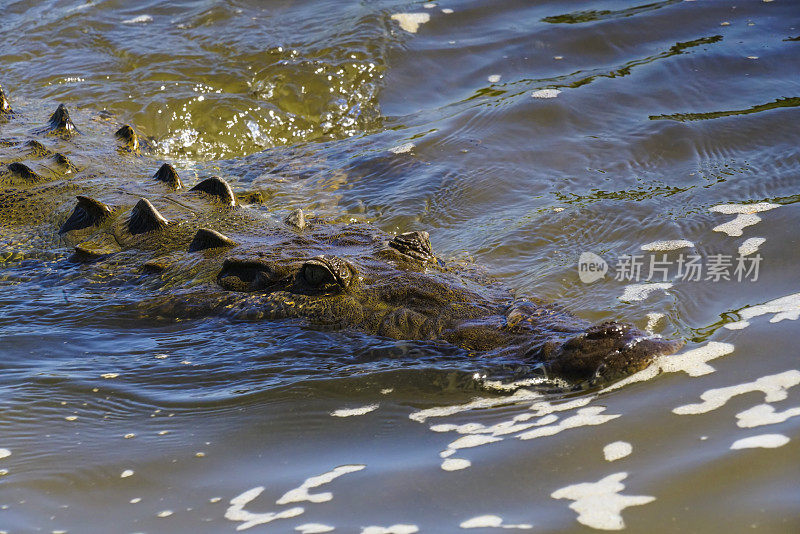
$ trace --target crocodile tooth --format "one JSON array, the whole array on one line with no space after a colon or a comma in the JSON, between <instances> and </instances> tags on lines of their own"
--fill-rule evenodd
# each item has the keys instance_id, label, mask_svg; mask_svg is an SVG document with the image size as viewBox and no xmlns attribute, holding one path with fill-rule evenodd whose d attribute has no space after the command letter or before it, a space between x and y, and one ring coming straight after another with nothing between
<instances>
[{"instance_id":1,"label":"crocodile tooth","mask_svg":"<svg viewBox=\"0 0 800 534\"><path fill-rule=\"evenodd\" d=\"M158 230L163 228L169 223L146 198L141 198L131 212L128 227L131 234L134 235Z\"/></svg>"},{"instance_id":2,"label":"crocodile tooth","mask_svg":"<svg viewBox=\"0 0 800 534\"><path fill-rule=\"evenodd\" d=\"M6 97L5 93L1 85L0 88L0 115L9 115L13 113L11 106L9 102Z\"/></svg>"},{"instance_id":3,"label":"crocodile tooth","mask_svg":"<svg viewBox=\"0 0 800 534\"><path fill-rule=\"evenodd\" d=\"M164 163L159 169L153 177L154 179L165 183L174 190L182 189L183 185L175 169L169 163Z\"/></svg>"},{"instance_id":4,"label":"crocodile tooth","mask_svg":"<svg viewBox=\"0 0 800 534\"><path fill-rule=\"evenodd\" d=\"M235 197L229 184L224 180L218 177L211 177L199 183L190 190L203 192L209 195L217 197L220 201L232 206L236 205Z\"/></svg>"},{"instance_id":5,"label":"crocodile tooth","mask_svg":"<svg viewBox=\"0 0 800 534\"><path fill-rule=\"evenodd\" d=\"M58 232L61 234L74 230L83 229L92 226L98 226L111 216L112 211L109 206L92 198L83 196L77 196L77 204L70 216Z\"/></svg>"},{"instance_id":6,"label":"crocodile tooth","mask_svg":"<svg viewBox=\"0 0 800 534\"><path fill-rule=\"evenodd\" d=\"M234 241L226 236L214 230L202 228L197 231L189 247L189 252L194 252L212 248L227 247L231 247L237 245Z\"/></svg>"},{"instance_id":7,"label":"crocodile tooth","mask_svg":"<svg viewBox=\"0 0 800 534\"><path fill-rule=\"evenodd\" d=\"M284 220L285 223L298 229L304 229L306 226L306 220L303 210L299 208L292 211Z\"/></svg>"},{"instance_id":8,"label":"crocodile tooth","mask_svg":"<svg viewBox=\"0 0 800 534\"><path fill-rule=\"evenodd\" d=\"M130 125L125 124L120 129L115 132L115 136L122 142L121 148L126 151L137 153L140 145L138 136Z\"/></svg>"},{"instance_id":9,"label":"crocodile tooth","mask_svg":"<svg viewBox=\"0 0 800 534\"><path fill-rule=\"evenodd\" d=\"M49 124L51 133L70 135L77 133L77 129L71 119L68 110L64 104L60 104L49 120Z\"/></svg>"},{"instance_id":10,"label":"crocodile tooth","mask_svg":"<svg viewBox=\"0 0 800 534\"><path fill-rule=\"evenodd\" d=\"M13 173L17 175L23 179L30 182L37 182L41 180L40 176L26 165L18 162L16 162L7 165L8 170Z\"/></svg>"}]
</instances>

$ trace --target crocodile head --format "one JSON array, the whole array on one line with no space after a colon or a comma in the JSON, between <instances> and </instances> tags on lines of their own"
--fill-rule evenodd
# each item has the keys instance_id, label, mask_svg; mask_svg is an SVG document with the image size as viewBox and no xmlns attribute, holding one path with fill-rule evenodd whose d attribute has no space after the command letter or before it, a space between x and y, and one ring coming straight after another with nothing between
<instances>
[{"instance_id":1,"label":"crocodile head","mask_svg":"<svg viewBox=\"0 0 800 534\"><path fill-rule=\"evenodd\" d=\"M552 305L514 302L507 292L458 269L452 269L434 256L427 232L409 232L385 240L378 234L369 242L359 240L357 230L348 237L340 235L337 250L346 251L348 255L338 256L324 254L301 260L280 260L275 254L255 253L227 257L217 277L218 284L225 290L249 294L244 316L252 319L271 318L302 318L315 325L333 327L345 326L396 339L425 340L443 340L473 352L495 352L521 362L544 365L549 375L562 377L571 381L596 383L616 380L647 367L655 357L676 352L684 343L646 334L629 324L610 322L592 325Z\"/></svg>"}]
</instances>

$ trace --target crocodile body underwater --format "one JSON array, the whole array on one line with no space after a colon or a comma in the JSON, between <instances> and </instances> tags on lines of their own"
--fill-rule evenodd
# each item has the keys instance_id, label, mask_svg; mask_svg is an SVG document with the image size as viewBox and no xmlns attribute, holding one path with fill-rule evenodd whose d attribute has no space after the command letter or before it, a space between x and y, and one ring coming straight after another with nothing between
<instances>
[{"instance_id":1,"label":"crocodile body underwater","mask_svg":"<svg viewBox=\"0 0 800 534\"><path fill-rule=\"evenodd\" d=\"M404 340L431 340L452 344L479 355L501 354L570 381L595 383L614 380L644 368L657 356L675 353L684 343L647 334L628 324L612 321L593 325L551 304L515 298L510 291L470 267L436 258L426 232L416 231L391 235L367 223L334 221L308 216L299 209L289 213L266 213L248 206L246 192L235 191L222 178L199 176L192 188L185 184L173 167L142 155L147 143L128 125L116 129L109 117L94 116L75 126L66 107L60 105L47 123L34 123L31 116L11 105L0 87L0 241L25 244L33 250L71 253L70 262L79 264L83 275L95 283L155 286L158 297L147 296L135 305L142 316L179 319L209 315L223 315L246 320L297 320L312 327L352 329L372 335ZM107 170L98 171L91 162L101 154ZM148 174L131 171L150 165Z\"/></svg>"}]
</instances>

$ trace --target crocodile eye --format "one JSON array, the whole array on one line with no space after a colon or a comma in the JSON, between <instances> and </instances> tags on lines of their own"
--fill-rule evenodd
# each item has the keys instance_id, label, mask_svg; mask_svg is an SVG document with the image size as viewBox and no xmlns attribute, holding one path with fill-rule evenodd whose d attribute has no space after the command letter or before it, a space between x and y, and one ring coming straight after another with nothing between
<instances>
[{"instance_id":1,"label":"crocodile eye","mask_svg":"<svg viewBox=\"0 0 800 534\"><path fill-rule=\"evenodd\" d=\"M347 261L334 257L319 256L305 262L301 268L300 275L305 283L312 288L324 288L328 286L339 286L344 289L350 286L354 272L353 268Z\"/></svg>"},{"instance_id":2,"label":"crocodile eye","mask_svg":"<svg viewBox=\"0 0 800 534\"><path fill-rule=\"evenodd\" d=\"M336 283L335 277L324 264L315 262L309 262L304 265L302 273L305 281L313 287L318 287L323 285Z\"/></svg>"}]
</instances>

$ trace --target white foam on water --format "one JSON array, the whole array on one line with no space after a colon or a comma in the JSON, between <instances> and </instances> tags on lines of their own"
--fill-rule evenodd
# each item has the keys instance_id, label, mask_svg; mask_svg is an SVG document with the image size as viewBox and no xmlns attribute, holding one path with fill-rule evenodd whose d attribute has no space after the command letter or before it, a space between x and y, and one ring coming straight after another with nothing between
<instances>
[{"instance_id":1,"label":"white foam on water","mask_svg":"<svg viewBox=\"0 0 800 534\"><path fill-rule=\"evenodd\" d=\"M773 203L761 202L760 203L748 204L723 204L712 206L709 210L713 212L728 214L751 214L759 212L771 210L779 207L782 205Z\"/></svg>"},{"instance_id":2,"label":"white foam on water","mask_svg":"<svg viewBox=\"0 0 800 534\"><path fill-rule=\"evenodd\" d=\"M495 515L483 515L474 517L460 523L460 527L465 529L476 528L484 528L501 527L502 523L502 518Z\"/></svg>"},{"instance_id":3,"label":"white foam on water","mask_svg":"<svg viewBox=\"0 0 800 534\"><path fill-rule=\"evenodd\" d=\"M738 214L732 221L716 226L712 230L716 232L722 232L728 235L737 237L743 235L743 229L748 226L754 225L761 221L761 218L757 215L750 213Z\"/></svg>"},{"instance_id":4,"label":"white foam on water","mask_svg":"<svg viewBox=\"0 0 800 534\"><path fill-rule=\"evenodd\" d=\"M658 283L647 283L631 284L626 286L622 295L618 297L618 300L629 302L634 301L641 301L646 299L652 292L660 290L665 291L673 286L673 283L663 282Z\"/></svg>"},{"instance_id":5,"label":"white foam on water","mask_svg":"<svg viewBox=\"0 0 800 534\"><path fill-rule=\"evenodd\" d=\"M101 374L100 376L105 379L111 379L119 377L119 373L103 373L105 374Z\"/></svg>"},{"instance_id":6,"label":"white foam on water","mask_svg":"<svg viewBox=\"0 0 800 534\"><path fill-rule=\"evenodd\" d=\"M295 527L295 530L300 532L303 534L321 534L334 531L334 527L318 523L307 523Z\"/></svg>"},{"instance_id":7,"label":"white foam on water","mask_svg":"<svg viewBox=\"0 0 800 534\"><path fill-rule=\"evenodd\" d=\"M540 426L547 425L551 424L557 421L559 417L557 415L553 414L548 414L538 420L536 426ZM530 415L528 414L522 414L525 415Z\"/></svg>"},{"instance_id":8,"label":"white foam on water","mask_svg":"<svg viewBox=\"0 0 800 534\"><path fill-rule=\"evenodd\" d=\"M244 510L244 507L258 497L264 490L264 486L259 486L246 491L232 499L224 515L226 519L236 522L243 522L235 528L239 531L245 530L261 524L266 524L279 519L286 519L295 517L304 513L304 508L300 507L296 507L278 512L255 513Z\"/></svg>"},{"instance_id":9,"label":"white foam on water","mask_svg":"<svg viewBox=\"0 0 800 534\"><path fill-rule=\"evenodd\" d=\"M641 245L641 250L652 251L667 251L676 250L684 248L693 248L696 246L693 242L683 239L679 239L677 240L664 240L656 241Z\"/></svg>"},{"instance_id":10,"label":"white foam on water","mask_svg":"<svg viewBox=\"0 0 800 534\"><path fill-rule=\"evenodd\" d=\"M455 432L461 434L489 434L495 437L509 434L525 430L532 427L550 424L559 418L554 415L547 415L534 422L519 424L518 421L525 420L535 417L535 414L521 414L509 420L502 421L493 425L487 426L481 423L468 423L459 425L447 424L432 425L430 429L435 432Z\"/></svg>"},{"instance_id":11,"label":"white foam on water","mask_svg":"<svg viewBox=\"0 0 800 534\"><path fill-rule=\"evenodd\" d=\"M542 89L540 90L536 90L531 93L531 97L535 98L546 99L555 98L562 92L557 89Z\"/></svg>"},{"instance_id":12,"label":"white foam on water","mask_svg":"<svg viewBox=\"0 0 800 534\"><path fill-rule=\"evenodd\" d=\"M568 429L576 428L584 426L595 426L620 417L618 414L610 415L600 415L607 408L599 406L580 408L575 415L564 419L553 425L544 426L522 433L517 436L520 439L525 440L554 435Z\"/></svg>"},{"instance_id":13,"label":"white foam on water","mask_svg":"<svg viewBox=\"0 0 800 534\"><path fill-rule=\"evenodd\" d=\"M378 409L379 404L371 404L364 406L355 408L347 409L341 409L333 411L330 415L337 417L348 417L364 415Z\"/></svg>"},{"instance_id":14,"label":"white foam on water","mask_svg":"<svg viewBox=\"0 0 800 534\"><path fill-rule=\"evenodd\" d=\"M605 460L611 462L627 457L632 453L632 446L629 442L621 441L616 441L607 445L603 448L603 452Z\"/></svg>"},{"instance_id":15,"label":"white foam on water","mask_svg":"<svg viewBox=\"0 0 800 534\"><path fill-rule=\"evenodd\" d=\"M478 447L502 441L505 435L528 431L517 436L526 439L534 438L532 427L539 427L541 435L551 435L568 428L601 423L619 416L598 415L606 408L588 408L581 410L575 415L562 421L561 425L553 425L559 418L552 413L584 407L593 400L593 396L575 399L557 404L541 400L541 394L520 389L510 396L497 399L478 398L462 405L433 408L412 413L409 418L423 423L430 417L440 417L453 415L470 410L495 407L499 405L506 406L523 402L529 404L530 412L519 413L510 418L491 425L475 422L470 422L459 424L446 423L431 425L430 429L435 432L453 432L463 435L451 443L438 455L444 460L441 465L442 470L450 471L470 467L471 461L451 457L462 449Z\"/></svg>"},{"instance_id":16,"label":"white foam on water","mask_svg":"<svg viewBox=\"0 0 800 534\"><path fill-rule=\"evenodd\" d=\"M656 499L652 496L630 496L620 494L626 488L622 482L628 475L625 471L609 475L596 482L581 483L564 487L553 492L550 496L555 499L567 499L575 501L568 506L578 514L577 519L579 523L596 529L607 530L622 530L625 526L621 513L626 507L648 504Z\"/></svg>"},{"instance_id":17,"label":"white foam on water","mask_svg":"<svg viewBox=\"0 0 800 534\"><path fill-rule=\"evenodd\" d=\"M160 518L165 518L170 516L173 515L173 511L169 510L164 510L157 513L156 516Z\"/></svg>"},{"instance_id":18,"label":"white foam on water","mask_svg":"<svg viewBox=\"0 0 800 534\"><path fill-rule=\"evenodd\" d=\"M134 473L134 471L130 469L125 469L127 470L122 471L120 475L120 478L126 478L132 476Z\"/></svg>"},{"instance_id":19,"label":"white foam on water","mask_svg":"<svg viewBox=\"0 0 800 534\"><path fill-rule=\"evenodd\" d=\"M465 459L455 458L446 458L441 465L441 469L448 471L453 471L465 469L471 466L471 461Z\"/></svg>"},{"instance_id":20,"label":"white foam on water","mask_svg":"<svg viewBox=\"0 0 800 534\"><path fill-rule=\"evenodd\" d=\"M445 14L450 14L454 13L454 10L450 8L444 8L440 11Z\"/></svg>"},{"instance_id":21,"label":"white foam on water","mask_svg":"<svg viewBox=\"0 0 800 534\"><path fill-rule=\"evenodd\" d=\"M332 499L332 493L328 492L313 494L309 493L309 489L315 488L328 483L343 475L363 470L366 466L362 464L355 464L340 466L324 474L308 478L298 487L287 492L275 502L280 505L297 502L308 501L314 503L326 502Z\"/></svg>"},{"instance_id":22,"label":"white foam on water","mask_svg":"<svg viewBox=\"0 0 800 534\"><path fill-rule=\"evenodd\" d=\"M508 405L537 399L542 397L541 394L527 390L519 389L512 395L500 398L477 398L465 404L451 406L435 407L412 412L409 416L410 419L422 423L432 417L443 417L477 409L482 409L494 407L502 405Z\"/></svg>"},{"instance_id":23,"label":"white foam on water","mask_svg":"<svg viewBox=\"0 0 800 534\"><path fill-rule=\"evenodd\" d=\"M411 152L412 149L415 148L415 143L409 142L390 148L389 152L396 154L407 153Z\"/></svg>"},{"instance_id":24,"label":"white foam on water","mask_svg":"<svg viewBox=\"0 0 800 534\"><path fill-rule=\"evenodd\" d=\"M522 388L544 385L561 386L567 387L568 384L557 379L542 377L530 377L509 382L505 382L498 380L487 380L483 377L483 387L488 390L494 390L502 392L514 392ZM476 378L480 378L479 374Z\"/></svg>"},{"instance_id":25,"label":"white foam on water","mask_svg":"<svg viewBox=\"0 0 800 534\"><path fill-rule=\"evenodd\" d=\"M650 366L607 387L602 391L607 392L612 391L633 383L649 380L662 373L675 372L683 372L693 377L701 376L715 372L715 368L708 364L708 361L730 354L734 351L734 345L729 343L717 342L712 341L703 346L681 353L665 356L661 356L654 359Z\"/></svg>"},{"instance_id":26,"label":"white foam on water","mask_svg":"<svg viewBox=\"0 0 800 534\"><path fill-rule=\"evenodd\" d=\"M647 313L647 317L648 321L645 330L650 333L653 333L655 328L662 318L663 319L665 316L665 314L656 312L650 312L652 313Z\"/></svg>"},{"instance_id":27,"label":"white foam on water","mask_svg":"<svg viewBox=\"0 0 800 534\"><path fill-rule=\"evenodd\" d=\"M459 526L464 529L481 528L493 528L516 529L530 529L534 527L529 524L504 524L502 518L496 515L483 515L474 517L462 522Z\"/></svg>"},{"instance_id":28,"label":"white foam on water","mask_svg":"<svg viewBox=\"0 0 800 534\"><path fill-rule=\"evenodd\" d=\"M457 450L467 448L471 448L491 443L499 442L503 439L492 436L480 434L472 434L463 436L450 443L448 446L448 450Z\"/></svg>"},{"instance_id":29,"label":"white foam on water","mask_svg":"<svg viewBox=\"0 0 800 534\"><path fill-rule=\"evenodd\" d=\"M420 25L429 22L430 18L430 13L398 13L392 15L390 19L397 21L402 29L410 33L416 33Z\"/></svg>"},{"instance_id":30,"label":"white foam on water","mask_svg":"<svg viewBox=\"0 0 800 534\"><path fill-rule=\"evenodd\" d=\"M747 307L739 311L738 313L742 320L724 325L727 329L734 330L741 329L750 325L749 320L762 315L770 314L774 314L769 321L771 323L776 323L785 319L792 320L797 320L800 316L800 292L776 299L775 299L764 304Z\"/></svg>"},{"instance_id":31,"label":"white foam on water","mask_svg":"<svg viewBox=\"0 0 800 534\"><path fill-rule=\"evenodd\" d=\"M737 426L744 428L750 428L767 425L781 423L795 416L800 416L800 406L788 409L778 413L773 406L768 404L760 404L736 414L737 422Z\"/></svg>"},{"instance_id":32,"label":"white foam on water","mask_svg":"<svg viewBox=\"0 0 800 534\"><path fill-rule=\"evenodd\" d=\"M4 448L0 448L0 459L6 458L7 457L11 455L11 451L8 449Z\"/></svg>"},{"instance_id":33,"label":"white foam on water","mask_svg":"<svg viewBox=\"0 0 800 534\"><path fill-rule=\"evenodd\" d=\"M728 323L724 325L726 329L733 330L741 330L751 325L748 321L737 321L732 323Z\"/></svg>"},{"instance_id":34,"label":"white foam on water","mask_svg":"<svg viewBox=\"0 0 800 534\"><path fill-rule=\"evenodd\" d=\"M734 450L752 448L777 448L787 444L790 440L787 436L780 434L763 434L737 440L729 447Z\"/></svg>"},{"instance_id":35,"label":"white foam on water","mask_svg":"<svg viewBox=\"0 0 800 534\"><path fill-rule=\"evenodd\" d=\"M153 21L153 17L149 15L140 15L133 18L121 21L124 24L137 24L148 23Z\"/></svg>"},{"instance_id":36,"label":"white foam on water","mask_svg":"<svg viewBox=\"0 0 800 534\"><path fill-rule=\"evenodd\" d=\"M80 3L70 8L66 9L66 13L72 13L72 12L85 10L95 6L98 3L95 1L90 1L88 2Z\"/></svg>"},{"instance_id":37,"label":"white foam on water","mask_svg":"<svg viewBox=\"0 0 800 534\"><path fill-rule=\"evenodd\" d=\"M438 5L435 3L429 2L431 3L426 3L422 6L426 9L432 9L436 7Z\"/></svg>"},{"instance_id":38,"label":"white foam on water","mask_svg":"<svg viewBox=\"0 0 800 534\"><path fill-rule=\"evenodd\" d=\"M552 414L556 412L569 410L586 406L595 399L595 396L588 396L557 404L553 404L547 401L536 402L530 406L530 410L535 411L534 416L543 416Z\"/></svg>"},{"instance_id":39,"label":"white foam on water","mask_svg":"<svg viewBox=\"0 0 800 534\"><path fill-rule=\"evenodd\" d=\"M385 389L381 389L380 392L382 395L386 395L392 393L394 390L394 388L383 388Z\"/></svg>"},{"instance_id":40,"label":"white foam on water","mask_svg":"<svg viewBox=\"0 0 800 534\"><path fill-rule=\"evenodd\" d=\"M800 370L790 370L782 373L762 377L754 381L726 387L707 390L701 395L702 403L683 405L672 410L675 414L690 415L706 413L724 406L732 397L748 393L760 391L765 394L765 402L774 402L786 399L788 389L800 383Z\"/></svg>"},{"instance_id":41,"label":"white foam on water","mask_svg":"<svg viewBox=\"0 0 800 534\"><path fill-rule=\"evenodd\" d=\"M741 256L745 256L756 253L759 249L762 244L767 240L761 237L754 237L746 239L739 247L738 250L738 254Z\"/></svg>"},{"instance_id":42,"label":"white foam on water","mask_svg":"<svg viewBox=\"0 0 800 534\"><path fill-rule=\"evenodd\" d=\"M497 74L491 74L493 75L489 75L487 79L490 83L496 83L500 81L501 77L501 75Z\"/></svg>"},{"instance_id":43,"label":"white foam on water","mask_svg":"<svg viewBox=\"0 0 800 534\"><path fill-rule=\"evenodd\" d=\"M367 526L362 529L361 534L414 534L420 531L419 530L418 526L411 524L396 524L388 527L376 526Z\"/></svg>"}]
</instances>

